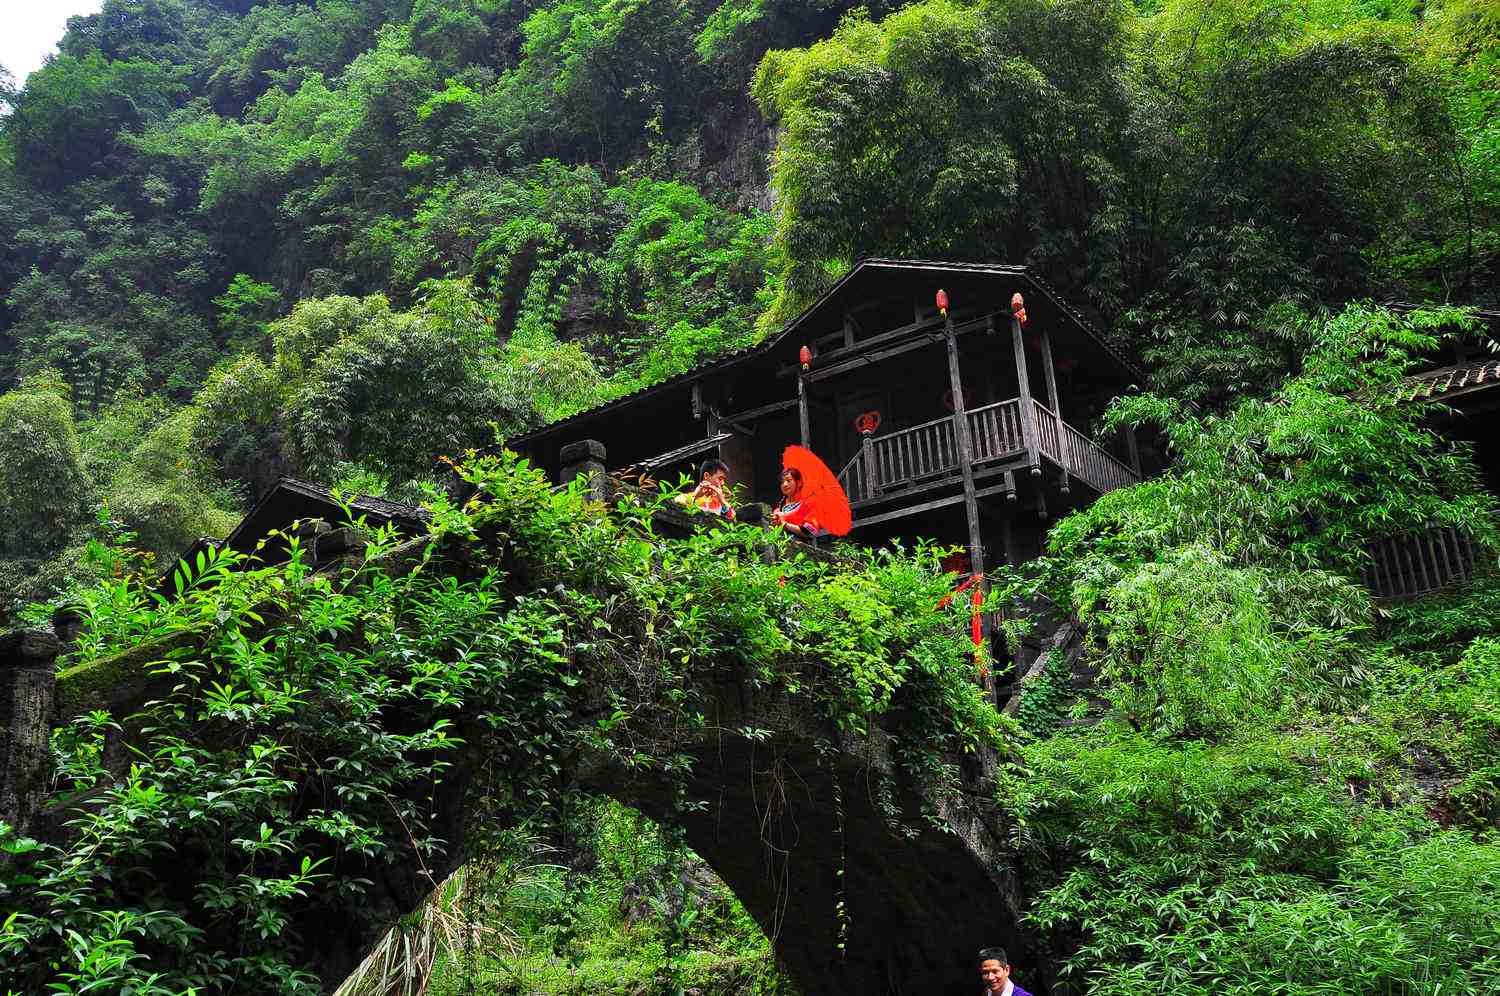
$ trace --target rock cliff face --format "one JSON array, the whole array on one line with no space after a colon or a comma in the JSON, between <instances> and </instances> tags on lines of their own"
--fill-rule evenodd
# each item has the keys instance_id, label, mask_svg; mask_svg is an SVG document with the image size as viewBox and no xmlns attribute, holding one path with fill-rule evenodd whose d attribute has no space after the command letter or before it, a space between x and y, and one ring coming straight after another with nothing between
<instances>
[{"instance_id":1,"label":"rock cliff face","mask_svg":"<svg viewBox=\"0 0 1500 996\"><path fill-rule=\"evenodd\" d=\"M770 212L775 206L769 182L769 157L775 143L776 129L769 125L746 96L733 104L725 107L699 130L695 160L682 164L701 188L721 193L735 210L755 209Z\"/></svg>"}]
</instances>

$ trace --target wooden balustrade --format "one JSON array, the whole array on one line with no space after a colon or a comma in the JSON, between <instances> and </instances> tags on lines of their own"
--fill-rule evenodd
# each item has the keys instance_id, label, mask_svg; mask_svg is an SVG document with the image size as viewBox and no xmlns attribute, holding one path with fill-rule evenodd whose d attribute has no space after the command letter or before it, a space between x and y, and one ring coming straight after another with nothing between
<instances>
[{"instance_id":1,"label":"wooden balustrade","mask_svg":"<svg viewBox=\"0 0 1500 996\"><path fill-rule=\"evenodd\" d=\"M1411 531L1378 540L1370 545L1371 562L1364 570L1364 584L1379 598L1396 599L1409 598L1439 590L1466 580L1473 574L1477 560L1477 550L1472 538L1460 530L1450 527L1435 527Z\"/></svg>"},{"instance_id":2,"label":"wooden balustrade","mask_svg":"<svg viewBox=\"0 0 1500 996\"><path fill-rule=\"evenodd\" d=\"M1010 399L968 411L971 441L974 451L975 462L980 463L1013 455L1026 449L1021 422L1020 399Z\"/></svg>"},{"instance_id":3,"label":"wooden balustrade","mask_svg":"<svg viewBox=\"0 0 1500 996\"><path fill-rule=\"evenodd\" d=\"M1101 494L1108 491L1138 483L1140 479L1132 469L1065 422L1058 419L1057 423L1060 428L1063 461L1072 475L1085 482Z\"/></svg>"},{"instance_id":4,"label":"wooden balustrade","mask_svg":"<svg viewBox=\"0 0 1500 996\"><path fill-rule=\"evenodd\" d=\"M913 482L958 469L958 452L952 418L943 418L871 439L871 461L874 479L880 490L893 490Z\"/></svg>"},{"instance_id":5,"label":"wooden balustrade","mask_svg":"<svg viewBox=\"0 0 1500 996\"><path fill-rule=\"evenodd\" d=\"M923 480L951 475L960 468L953 419L946 417L870 439L868 446L837 475L852 503L858 503L877 497L883 492L901 491ZM1066 423L1044 405L1034 401L1039 453L1100 493L1138 482L1138 478L1128 467ZM967 411L975 465L1025 455L1026 449L1020 398L1013 398Z\"/></svg>"}]
</instances>

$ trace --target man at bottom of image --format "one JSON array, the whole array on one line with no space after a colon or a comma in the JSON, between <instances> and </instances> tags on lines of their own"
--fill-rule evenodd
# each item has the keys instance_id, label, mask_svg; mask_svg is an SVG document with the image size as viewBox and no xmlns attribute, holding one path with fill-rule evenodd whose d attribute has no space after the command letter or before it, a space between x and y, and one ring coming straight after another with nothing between
<instances>
[{"instance_id":1,"label":"man at bottom of image","mask_svg":"<svg viewBox=\"0 0 1500 996\"><path fill-rule=\"evenodd\" d=\"M985 986L984 996L1032 996L1027 992L1016 985L1010 980L1011 968L1006 951L998 947L988 947L979 951L977 958L980 976Z\"/></svg>"}]
</instances>

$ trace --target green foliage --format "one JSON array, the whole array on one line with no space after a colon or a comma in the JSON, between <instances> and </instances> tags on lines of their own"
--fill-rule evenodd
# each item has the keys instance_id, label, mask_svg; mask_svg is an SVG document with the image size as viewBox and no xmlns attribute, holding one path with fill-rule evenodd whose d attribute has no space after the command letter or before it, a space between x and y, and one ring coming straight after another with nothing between
<instances>
[{"instance_id":1,"label":"green foliage","mask_svg":"<svg viewBox=\"0 0 1500 996\"><path fill-rule=\"evenodd\" d=\"M219 312L218 324L227 341L232 346L256 348L280 299L280 295L272 285L256 280L241 272L235 276L223 293L213 300Z\"/></svg>"},{"instance_id":2,"label":"green foliage","mask_svg":"<svg viewBox=\"0 0 1500 996\"><path fill-rule=\"evenodd\" d=\"M1317 351L1307 359L1303 374L1287 382L1270 400L1244 400L1226 414L1195 417L1170 400L1148 395L1118 401L1109 421L1161 425L1178 463L1173 472L1136 488L1112 493L1053 533L1051 548L1064 556L1083 555L1086 543L1097 545L1093 557L1125 562L1176 544L1203 539L1236 563L1353 569L1363 565L1364 544L1375 537L1430 523L1457 525L1490 537L1492 500L1481 490L1468 456L1424 425L1421 406L1397 403L1395 384L1415 354L1433 345L1425 330L1453 319L1447 312L1419 312L1405 318L1357 304L1316 325Z\"/></svg>"},{"instance_id":3,"label":"green foliage","mask_svg":"<svg viewBox=\"0 0 1500 996\"><path fill-rule=\"evenodd\" d=\"M57 190L86 176L100 158L107 156L119 131L135 128L165 114L186 90L183 73L170 65L146 59L112 60L95 51L80 55L62 54L34 73L13 103L12 113L5 118L4 133L14 149L17 170L43 188Z\"/></svg>"},{"instance_id":4,"label":"green foliage","mask_svg":"<svg viewBox=\"0 0 1500 996\"><path fill-rule=\"evenodd\" d=\"M615 236L603 263L605 292L633 323L644 323L643 335L622 337L621 345L635 356L628 387L644 386L687 371L713 354L751 345L755 339L754 321L770 302L767 280L769 217L758 213L742 218L716 208L698 191L684 184L642 180L610 191L609 200L627 211L629 220Z\"/></svg>"},{"instance_id":5,"label":"green foliage","mask_svg":"<svg viewBox=\"0 0 1500 996\"><path fill-rule=\"evenodd\" d=\"M51 378L37 377L24 382L19 388L0 396L0 491L7 511L0 529L0 557L44 556L60 548L83 519L91 496L66 387Z\"/></svg>"},{"instance_id":6,"label":"green foliage","mask_svg":"<svg viewBox=\"0 0 1500 996\"><path fill-rule=\"evenodd\" d=\"M1349 580L1365 565L1371 540L1430 523L1458 526L1494 545L1494 500L1481 490L1469 458L1426 427L1419 407L1396 403L1393 389L1411 354L1430 343L1422 330L1452 318L1442 313L1418 313L1405 319L1356 305L1315 327L1318 347L1302 371L1268 400L1247 399L1225 414L1191 415L1174 402L1147 394L1118 401L1108 421L1159 425L1177 458L1173 469L1151 481L1109 494L1059 523L1048 538L1051 561L1042 567L1062 604L1077 614L1103 646L1101 677L1115 711L1138 728L1199 735L1225 731L1252 717L1266 722L1287 705L1340 701L1371 676L1355 645L1374 618L1368 595Z\"/></svg>"},{"instance_id":7,"label":"green foliage","mask_svg":"<svg viewBox=\"0 0 1500 996\"><path fill-rule=\"evenodd\" d=\"M443 724L479 700L497 821L553 814L552 752L605 742L641 763L671 764L679 731L694 726L694 675L733 666L816 700L830 723L855 730L890 708L911 719L896 751L910 779L953 778L938 754L997 740L1001 727L966 675L961 625L928 609L943 587L927 556L860 555L860 568L766 567L733 528L666 545L636 516L614 521L501 460L466 467L478 505L437 509L445 544L496 533L521 544L520 563L447 583L370 568L342 578L204 562L179 598L153 599L150 559L229 526L229 509L291 472L403 497L445 456L635 389L752 342L861 255L945 256L1029 263L1115 324L1151 367L1153 393L1120 402L1108 422L1157 426L1176 462L1164 476L1108 495L1053 530L1047 562L1010 580L1081 616L1111 715L1094 732L1057 731L1065 674L1050 664L1020 703L1029 778L1009 786L1033 921L1078 988L1223 992L1481 991L1494 973L1496 758L1496 581L1411 605L1376 607L1354 583L1370 538L1430 523L1461 526L1494 554L1494 514L1467 461L1381 393L1461 317L1445 312L1400 319L1347 300L1393 296L1495 304L1500 280L1500 20L1483 0L1429 3L1026 0L892 4L532 0L106 0L100 13L73 19L56 58L17 89L0 84L0 377L2 608L69 586L90 621L78 657L102 663L97 688L119 683L108 655L143 641L199 633L207 649L167 661L182 686L151 712L137 771L101 770L102 716L58 737L64 784L102 793L64 850L2 837L35 882L8 885L0 961L22 991L307 991L291 962L333 910L367 912L357 871L441 853L417 790L461 755ZM677 904L681 847L617 809L598 810L594 874L474 872L491 914L524 923L521 948L488 964L495 989L772 988L763 947L715 892L695 925ZM622 719L578 729L566 720L573 664L606 673ZM170 858L198 854L216 885L196 892ZM774 215L764 214L764 150L773 139ZM619 907L640 883L652 912L631 922ZM406 798L411 837L379 799Z\"/></svg>"},{"instance_id":8,"label":"green foliage","mask_svg":"<svg viewBox=\"0 0 1500 996\"><path fill-rule=\"evenodd\" d=\"M431 475L435 458L473 446L492 434L491 424L498 424L506 435L525 423L525 401L507 391L488 369L494 362L491 330L472 302L459 291L460 311L441 312L428 307L401 314L390 313L382 298L364 302L370 317L311 360L305 379L292 390L287 417L301 463L312 474L323 474L340 461L357 459L400 480ZM288 336L278 333L278 352L288 344Z\"/></svg>"},{"instance_id":9,"label":"green foliage","mask_svg":"<svg viewBox=\"0 0 1500 996\"><path fill-rule=\"evenodd\" d=\"M218 538L228 534L240 517L232 512L233 500L216 491L211 475L192 445L192 412L183 409L148 428L132 448L122 466L101 485L110 510L137 535L143 548L165 558L183 551L198 537Z\"/></svg>"},{"instance_id":10,"label":"green foliage","mask_svg":"<svg viewBox=\"0 0 1500 996\"><path fill-rule=\"evenodd\" d=\"M1131 97L1126 84L1124 7L1107 3L1052 5L1036 2L970 7L938 0L907 7L877 24L853 14L831 38L802 51L774 52L760 66L752 90L763 111L785 128L774 162L773 183L778 195L778 245L786 260L785 291L776 313L787 318L836 272L862 256L1031 260L1063 267L1088 265L1086 280L1094 281L1118 238L1118 221L1107 217L1107 195L1121 180L1120 120L1127 117Z\"/></svg>"},{"instance_id":11,"label":"green foliage","mask_svg":"<svg viewBox=\"0 0 1500 996\"><path fill-rule=\"evenodd\" d=\"M1026 872L1040 877L1027 917L1059 957L1063 977L1091 992L1492 991L1500 860L1491 831L1497 796L1493 580L1484 574L1469 590L1378 611L1350 580L1371 539L1430 521L1457 525L1493 545L1493 499L1480 491L1465 451L1452 449L1423 425L1421 409L1395 404L1392 388L1413 353L1430 347L1427 332L1454 320L1450 313L1417 313L1405 319L1359 305L1310 326L1304 367L1266 400L1243 399L1223 414L1189 414L1177 403L1148 395L1119 402L1110 418L1159 425L1177 459L1155 480L1111 493L1053 528L1041 585L1088 626L1108 715L1093 729L1069 729L1020 746L1021 769L1000 794L1017 818L1016 840Z\"/></svg>"},{"instance_id":12,"label":"green foliage","mask_svg":"<svg viewBox=\"0 0 1500 996\"><path fill-rule=\"evenodd\" d=\"M1018 841L1030 870L1044 879L1027 920L1068 951L1063 974L1094 993L1170 991L1196 994L1269 991L1296 993L1408 991L1490 992L1496 968L1494 898L1500 886L1500 848L1461 832L1436 832L1417 814L1373 811L1310 781L1296 759L1261 736L1218 747L1167 744L1101 729L1082 739L1056 739L1027 749L1028 772L1011 787L1022 822Z\"/></svg>"},{"instance_id":13,"label":"green foliage","mask_svg":"<svg viewBox=\"0 0 1500 996\"><path fill-rule=\"evenodd\" d=\"M1041 670L1032 680L1021 685L1017 693L1022 695L1015 716L1022 729L1033 736L1044 737L1054 732L1065 717L1071 692L1069 685L1071 673L1066 654L1047 651L1048 657Z\"/></svg>"},{"instance_id":14,"label":"green foliage","mask_svg":"<svg viewBox=\"0 0 1500 996\"><path fill-rule=\"evenodd\" d=\"M776 992L783 988L765 937L720 881L695 857L671 843L671 833L636 812L610 800L582 799L568 809L565 853L534 849L498 864L493 886L482 886L467 900L484 910L483 922L504 924L505 939L452 950L434 975L432 992L455 995L477 989L499 993L628 993L657 988L676 969L684 985L705 993ZM536 864L537 857L568 858L567 862ZM512 877L517 867L531 870L519 883Z\"/></svg>"}]
</instances>

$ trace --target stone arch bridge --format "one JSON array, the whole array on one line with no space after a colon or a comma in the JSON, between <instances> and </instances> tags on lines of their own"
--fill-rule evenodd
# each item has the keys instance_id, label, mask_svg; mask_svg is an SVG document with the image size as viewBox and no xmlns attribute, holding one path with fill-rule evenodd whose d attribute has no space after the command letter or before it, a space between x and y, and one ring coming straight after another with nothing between
<instances>
[{"instance_id":1,"label":"stone arch bridge","mask_svg":"<svg viewBox=\"0 0 1500 996\"><path fill-rule=\"evenodd\" d=\"M681 747L693 759L687 794L706 804L683 814L673 804L675 786L656 774L623 768L608 755L575 757L572 775L583 789L611 796L661 822L679 823L689 844L723 879L772 939L779 963L805 996L842 993L975 994L973 954L981 946L999 943L1010 949L1034 990L1048 992L1051 973L1044 954L1019 926L1021 886L1006 849L1007 821L984 771L995 759L969 759L964 788L934 795L929 787L904 783L891 760L895 715L886 714L864 734L834 736L804 699L728 673L716 679L703 697L707 733ZM51 728L88 709L109 708L122 717L160 691L140 665L161 655L161 647L53 678L58 638L47 631L8 634L0 644L0 744L5 766L0 792L0 817L42 836L58 830L64 816L41 806L48 776L47 735ZM331 989L356 964L378 937L378 924L367 928L329 923L315 945L323 954L313 968ZM416 908L430 887L414 868L388 867L373 871L372 905L386 924ZM460 840L468 803L462 762L445 777L437 798L440 836ZM345 528L317 533L312 544L318 559L335 560L357 552L358 536ZM841 888L846 905L847 945L840 951L836 910ZM892 808L904 814L905 833L892 830ZM465 857L455 852L435 874L453 870Z\"/></svg>"}]
</instances>

